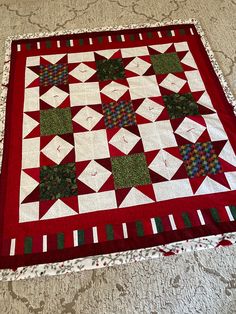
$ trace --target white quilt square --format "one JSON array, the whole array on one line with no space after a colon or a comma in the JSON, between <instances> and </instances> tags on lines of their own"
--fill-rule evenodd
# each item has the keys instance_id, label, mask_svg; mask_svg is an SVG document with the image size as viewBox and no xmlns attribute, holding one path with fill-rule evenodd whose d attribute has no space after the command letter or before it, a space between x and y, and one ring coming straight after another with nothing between
<instances>
[{"instance_id":1,"label":"white quilt square","mask_svg":"<svg viewBox=\"0 0 236 314\"><path fill-rule=\"evenodd\" d=\"M31 202L33 203L28 203L22 204L20 205L19 214L19 222L21 223L26 222L35 221L39 220L39 202Z\"/></svg>"},{"instance_id":2,"label":"white quilt square","mask_svg":"<svg viewBox=\"0 0 236 314\"><path fill-rule=\"evenodd\" d=\"M38 137L34 138L28 139L23 139L22 148L22 169L33 168L39 167L40 165L40 157L39 159L40 153L40 138Z\"/></svg>"},{"instance_id":3,"label":"white quilt square","mask_svg":"<svg viewBox=\"0 0 236 314\"><path fill-rule=\"evenodd\" d=\"M76 162L82 161L89 160L106 158L110 156L109 151L106 130L96 130L94 131L74 133L75 147Z\"/></svg>"},{"instance_id":4,"label":"white quilt square","mask_svg":"<svg viewBox=\"0 0 236 314\"><path fill-rule=\"evenodd\" d=\"M180 180L176 180L161 182L153 184L154 191L155 195L157 201L161 201L171 199L183 197L192 196L193 192L190 184L189 179L178 179Z\"/></svg>"},{"instance_id":5,"label":"white quilt square","mask_svg":"<svg viewBox=\"0 0 236 314\"><path fill-rule=\"evenodd\" d=\"M32 57L27 57L26 61L26 65L27 67L31 66L35 66L40 65L40 56L30 56Z\"/></svg>"},{"instance_id":6,"label":"white quilt square","mask_svg":"<svg viewBox=\"0 0 236 314\"><path fill-rule=\"evenodd\" d=\"M91 82L87 83L79 83L71 84L69 85L71 106L79 106L90 105L101 104L101 100L99 87L99 83L97 82Z\"/></svg>"},{"instance_id":7,"label":"white quilt square","mask_svg":"<svg viewBox=\"0 0 236 314\"><path fill-rule=\"evenodd\" d=\"M92 193L78 196L79 209L79 213L85 213L103 210L107 210L117 208L116 196L115 191L110 191L96 193Z\"/></svg>"},{"instance_id":8,"label":"white quilt square","mask_svg":"<svg viewBox=\"0 0 236 314\"><path fill-rule=\"evenodd\" d=\"M127 78L128 83L130 88L129 91L130 91L131 99L135 100L136 99L152 97L161 96L160 92L159 87L157 83L156 77L157 76L154 75L150 76L142 76Z\"/></svg>"},{"instance_id":9,"label":"white quilt square","mask_svg":"<svg viewBox=\"0 0 236 314\"><path fill-rule=\"evenodd\" d=\"M169 120L166 120L162 121L158 121L153 123L149 123L138 125L139 130L142 140L144 148L144 151L153 151L153 150L177 146L177 144L173 131L172 127Z\"/></svg>"},{"instance_id":10,"label":"white quilt square","mask_svg":"<svg viewBox=\"0 0 236 314\"><path fill-rule=\"evenodd\" d=\"M24 102L24 112L33 111L38 111L39 109L39 87L31 87L33 88L29 88L25 89Z\"/></svg>"},{"instance_id":11,"label":"white quilt square","mask_svg":"<svg viewBox=\"0 0 236 314\"><path fill-rule=\"evenodd\" d=\"M95 59L94 52L90 51L92 52L85 52L73 53L69 53L68 56L68 63L75 63L86 62L95 61Z\"/></svg>"},{"instance_id":12,"label":"white quilt square","mask_svg":"<svg viewBox=\"0 0 236 314\"><path fill-rule=\"evenodd\" d=\"M205 90L205 86L203 82L200 74L198 70L193 70L195 71L186 71L185 74L188 81L189 86L191 91L194 92L201 91Z\"/></svg>"},{"instance_id":13,"label":"white quilt square","mask_svg":"<svg viewBox=\"0 0 236 314\"><path fill-rule=\"evenodd\" d=\"M228 137L220 120L217 114L218 113L215 113L211 114L203 115L203 117L206 123L208 132L211 140L213 141L226 140L228 139Z\"/></svg>"},{"instance_id":14,"label":"white quilt square","mask_svg":"<svg viewBox=\"0 0 236 314\"><path fill-rule=\"evenodd\" d=\"M140 56L144 56L149 55L149 54L147 46L143 46L139 47L123 48L121 50L122 58L136 57Z\"/></svg>"},{"instance_id":15,"label":"white quilt square","mask_svg":"<svg viewBox=\"0 0 236 314\"><path fill-rule=\"evenodd\" d=\"M189 49L188 43L186 42L177 42L179 43L174 43L174 44L176 51L188 51Z\"/></svg>"}]
</instances>

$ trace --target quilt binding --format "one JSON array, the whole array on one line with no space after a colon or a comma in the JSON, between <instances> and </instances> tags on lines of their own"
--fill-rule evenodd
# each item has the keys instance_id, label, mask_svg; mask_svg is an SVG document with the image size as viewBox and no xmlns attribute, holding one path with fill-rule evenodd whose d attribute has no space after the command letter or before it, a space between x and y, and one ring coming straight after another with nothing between
<instances>
[{"instance_id":1,"label":"quilt binding","mask_svg":"<svg viewBox=\"0 0 236 314\"><path fill-rule=\"evenodd\" d=\"M0 280L5 281L17 280L22 279L26 279L48 275L56 275L63 274L85 270L142 261L152 258L157 258L162 256L179 254L185 252L213 248L220 246L232 245L236 244L236 232L227 233L196 238L143 249L138 249L108 254L99 255L73 259L62 262L58 262L20 267L15 270L9 269L4 269L0 270ZM31 33L12 36L7 37L5 44L5 56L3 69L0 102L0 172L2 162L4 137L6 104L10 71L11 49L11 45L12 41L22 39L29 39L72 34L97 32L106 31L115 31L125 29L132 29L167 26L183 24L194 24L204 46L216 74L223 89L228 102L232 105L234 114L236 117L236 101L226 81L203 30L198 20L192 18L187 20L175 20L164 22L124 25L92 28L87 28L71 30L66 30L54 32L49 32Z\"/></svg>"}]
</instances>

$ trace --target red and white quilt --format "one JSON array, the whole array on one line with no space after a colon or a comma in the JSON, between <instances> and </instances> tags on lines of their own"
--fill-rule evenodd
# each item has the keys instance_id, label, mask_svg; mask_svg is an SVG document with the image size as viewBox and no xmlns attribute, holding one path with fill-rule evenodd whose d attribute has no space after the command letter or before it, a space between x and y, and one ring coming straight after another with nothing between
<instances>
[{"instance_id":1,"label":"red and white quilt","mask_svg":"<svg viewBox=\"0 0 236 314\"><path fill-rule=\"evenodd\" d=\"M11 47L10 76L6 104L6 120L3 161L1 178L0 267L7 268L60 261L81 257L148 247L229 232L236 231L236 119L195 27L192 23L162 27L76 34L43 38L13 40Z\"/></svg>"}]
</instances>

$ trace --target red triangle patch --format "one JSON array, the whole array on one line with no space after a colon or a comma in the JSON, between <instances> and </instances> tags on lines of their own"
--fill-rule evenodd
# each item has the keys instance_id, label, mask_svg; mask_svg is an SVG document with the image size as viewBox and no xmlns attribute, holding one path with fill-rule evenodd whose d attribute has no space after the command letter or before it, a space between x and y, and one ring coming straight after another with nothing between
<instances>
[{"instance_id":1,"label":"red triangle patch","mask_svg":"<svg viewBox=\"0 0 236 314\"><path fill-rule=\"evenodd\" d=\"M116 198L118 207L119 207L125 198L128 194L130 192L131 188L122 188L124 189L119 189L115 191L116 193Z\"/></svg>"},{"instance_id":2,"label":"red triangle patch","mask_svg":"<svg viewBox=\"0 0 236 314\"><path fill-rule=\"evenodd\" d=\"M147 185L137 186L135 188L141 192L145 195L150 198L154 201L155 201L155 195L152 184Z\"/></svg>"},{"instance_id":3,"label":"red triangle patch","mask_svg":"<svg viewBox=\"0 0 236 314\"><path fill-rule=\"evenodd\" d=\"M31 168L29 169L24 169L23 171L31 177L38 182L40 181L40 168Z\"/></svg>"},{"instance_id":4,"label":"red triangle patch","mask_svg":"<svg viewBox=\"0 0 236 314\"><path fill-rule=\"evenodd\" d=\"M71 197L67 197L61 198L61 202L62 201L68 206L75 211L78 212L78 197L76 196L69 196Z\"/></svg>"},{"instance_id":5,"label":"red triangle patch","mask_svg":"<svg viewBox=\"0 0 236 314\"><path fill-rule=\"evenodd\" d=\"M40 191L39 184L23 201L22 203L27 203L39 201L40 195Z\"/></svg>"},{"instance_id":6,"label":"red triangle patch","mask_svg":"<svg viewBox=\"0 0 236 314\"><path fill-rule=\"evenodd\" d=\"M47 212L57 200L47 200L45 201L41 201L40 203L39 218L40 220Z\"/></svg>"}]
</instances>

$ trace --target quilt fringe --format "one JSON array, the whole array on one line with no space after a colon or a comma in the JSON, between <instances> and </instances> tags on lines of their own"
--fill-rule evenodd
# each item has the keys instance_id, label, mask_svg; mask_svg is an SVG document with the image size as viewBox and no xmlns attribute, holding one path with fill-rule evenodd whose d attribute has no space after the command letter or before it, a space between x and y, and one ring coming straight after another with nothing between
<instances>
[{"instance_id":1,"label":"quilt fringe","mask_svg":"<svg viewBox=\"0 0 236 314\"><path fill-rule=\"evenodd\" d=\"M47 275L56 275L69 273L87 269L93 269L102 267L118 265L126 263L142 261L151 258L157 258L166 255L174 255L179 253L218 247L221 246L236 244L236 232L222 234L193 239L185 241L175 242L150 248L140 249L133 250L115 253L74 259L61 262L41 264L16 268L18 270L4 269L0 270L0 280L7 281L32 278ZM113 31L125 29L131 29L167 26L182 24L194 24L204 46L216 74L224 91L226 98L233 108L233 112L236 117L236 101L221 70L203 30L198 20L192 18L187 20L175 20L164 22L137 24L91 28L87 28L72 30L67 30L52 32L31 33L13 36L8 37L5 42L5 56L3 70L0 103L0 171L3 152L4 132L6 105L7 94L9 81L11 50L11 44L13 40L38 38L54 36L105 31Z\"/></svg>"}]
</instances>

